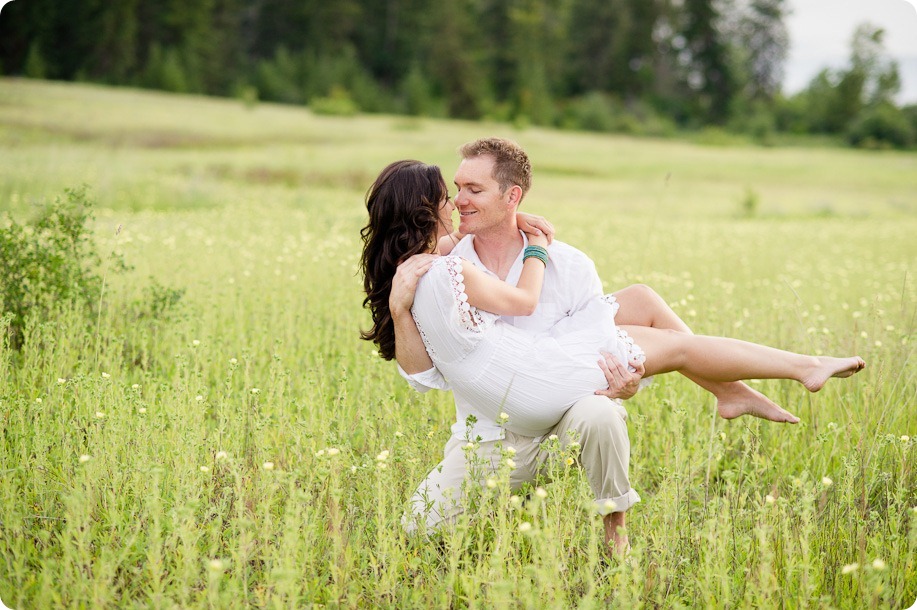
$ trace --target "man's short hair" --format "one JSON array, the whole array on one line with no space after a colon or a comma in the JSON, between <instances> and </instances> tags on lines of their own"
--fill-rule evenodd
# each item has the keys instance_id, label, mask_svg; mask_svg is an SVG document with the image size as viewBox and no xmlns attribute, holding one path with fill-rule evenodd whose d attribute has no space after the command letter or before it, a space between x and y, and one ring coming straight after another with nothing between
<instances>
[{"instance_id":1,"label":"man's short hair","mask_svg":"<svg viewBox=\"0 0 917 610\"><path fill-rule=\"evenodd\" d=\"M494 159L493 177L498 183L504 192L513 185L519 186L522 190L523 198L531 187L532 179L532 169L528 156L518 144L510 140L499 138L485 138L464 144L459 150L464 160L487 155Z\"/></svg>"}]
</instances>

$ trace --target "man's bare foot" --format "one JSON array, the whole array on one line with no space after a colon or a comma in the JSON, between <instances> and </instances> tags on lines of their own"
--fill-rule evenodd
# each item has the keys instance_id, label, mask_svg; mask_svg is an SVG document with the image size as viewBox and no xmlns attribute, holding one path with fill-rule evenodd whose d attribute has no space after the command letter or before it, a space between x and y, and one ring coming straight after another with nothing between
<instances>
[{"instance_id":1,"label":"man's bare foot","mask_svg":"<svg viewBox=\"0 0 917 610\"><path fill-rule=\"evenodd\" d=\"M818 392L831 377L846 378L862 370L865 366L865 361L857 356L848 358L817 357L818 363L812 372L801 380L804 386L811 392Z\"/></svg>"},{"instance_id":2,"label":"man's bare foot","mask_svg":"<svg viewBox=\"0 0 917 610\"><path fill-rule=\"evenodd\" d=\"M801 421L798 417L778 405L761 393L744 384L730 384L730 390L735 389L727 394L721 393L717 396L717 410L719 415L725 419L732 419L745 415L749 415L770 421L795 424Z\"/></svg>"},{"instance_id":3,"label":"man's bare foot","mask_svg":"<svg viewBox=\"0 0 917 610\"><path fill-rule=\"evenodd\" d=\"M606 550L611 557L623 557L629 552L630 548L629 542L625 527L625 512L615 512L604 516L603 520L604 524L605 534Z\"/></svg>"}]
</instances>

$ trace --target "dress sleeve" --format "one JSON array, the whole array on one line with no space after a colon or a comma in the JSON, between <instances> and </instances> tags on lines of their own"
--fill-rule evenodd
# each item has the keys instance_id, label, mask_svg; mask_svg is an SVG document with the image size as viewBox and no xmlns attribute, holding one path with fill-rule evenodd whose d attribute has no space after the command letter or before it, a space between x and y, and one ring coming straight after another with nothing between
<instances>
[{"instance_id":1,"label":"dress sleeve","mask_svg":"<svg viewBox=\"0 0 917 610\"><path fill-rule=\"evenodd\" d=\"M412 314L427 351L437 368L462 359L477 345L484 330L492 324L494 316L477 310L468 303L464 287L463 265L467 263L457 256L444 256L437 260L419 281L412 310Z\"/></svg>"},{"instance_id":2,"label":"dress sleeve","mask_svg":"<svg viewBox=\"0 0 917 610\"><path fill-rule=\"evenodd\" d=\"M603 288L601 280L598 275L594 262L584 254L580 253L572 261L570 266L566 271L578 279L568 283L568 286L573 287L576 291L572 296L573 307L570 311L577 311L583 308L594 298L603 294Z\"/></svg>"},{"instance_id":3,"label":"dress sleeve","mask_svg":"<svg viewBox=\"0 0 917 610\"><path fill-rule=\"evenodd\" d=\"M448 383L438 369L434 368L415 374L407 374L402 367L398 365L398 371L402 378L417 392L424 393L432 389L443 390L447 390L451 389Z\"/></svg>"}]
</instances>

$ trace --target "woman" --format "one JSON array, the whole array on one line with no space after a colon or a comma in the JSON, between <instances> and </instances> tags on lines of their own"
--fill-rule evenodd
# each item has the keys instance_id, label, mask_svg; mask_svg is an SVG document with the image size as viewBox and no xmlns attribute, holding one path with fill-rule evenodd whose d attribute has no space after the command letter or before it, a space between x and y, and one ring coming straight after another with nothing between
<instances>
[{"instance_id":1,"label":"woman","mask_svg":"<svg viewBox=\"0 0 917 610\"><path fill-rule=\"evenodd\" d=\"M704 387L750 378L785 378L800 381L811 391L818 391L831 376L847 377L866 366L860 357L836 358L806 356L740 341L637 326L615 326L615 300L599 297L543 334L535 335L503 323L498 317L529 315L537 306L548 255L546 237L537 230L529 234L522 274L516 286L507 285L455 256L439 256L418 284L412 313L432 361L449 382L490 412L512 412L508 427L521 434L538 437L556 423L571 403L606 386L605 376L594 360L599 349L613 352L622 363L643 360L648 376L678 370ZM394 331L387 300L398 264L413 256L447 250L453 208L440 169L414 161L399 161L384 169L371 188L366 199L370 220L361 232L364 242L362 265L367 296L363 304L372 310L374 325L363 337L376 342L384 359L394 358Z\"/></svg>"}]
</instances>

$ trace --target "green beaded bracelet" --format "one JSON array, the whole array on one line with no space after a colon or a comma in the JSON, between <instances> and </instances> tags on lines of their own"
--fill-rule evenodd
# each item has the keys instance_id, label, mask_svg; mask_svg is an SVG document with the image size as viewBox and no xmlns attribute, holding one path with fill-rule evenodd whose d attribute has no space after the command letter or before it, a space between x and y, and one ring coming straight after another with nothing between
<instances>
[{"instance_id":1,"label":"green beaded bracelet","mask_svg":"<svg viewBox=\"0 0 917 610\"><path fill-rule=\"evenodd\" d=\"M530 245L525 248L523 256L523 262L529 258L534 257L542 261L546 267L549 257L547 249L541 246Z\"/></svg>"}]
</instances>

